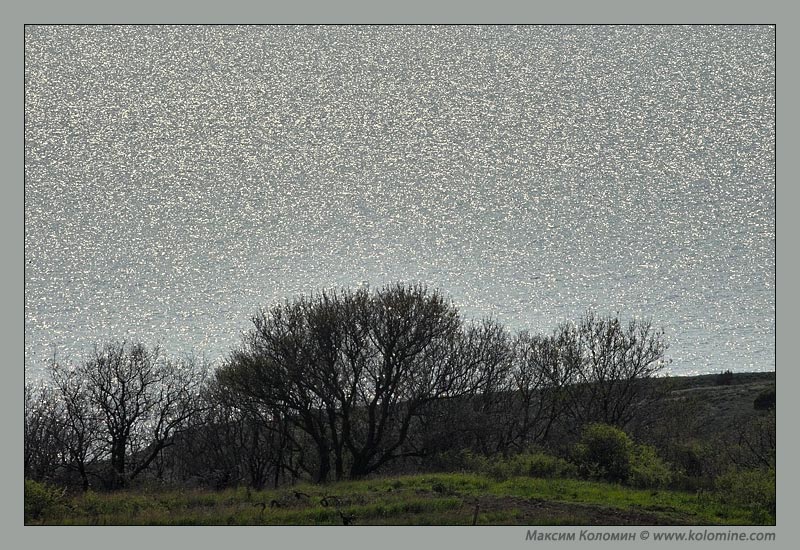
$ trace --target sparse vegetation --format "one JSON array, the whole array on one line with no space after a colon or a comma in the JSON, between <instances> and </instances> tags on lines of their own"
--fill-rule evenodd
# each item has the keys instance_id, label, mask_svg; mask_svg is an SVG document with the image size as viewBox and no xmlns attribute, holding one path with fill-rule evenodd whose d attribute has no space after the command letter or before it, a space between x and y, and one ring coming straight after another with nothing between
<instances>
[{"instance_id":1,"label":"sparse vegetation","mask_svg":"<svg viewBox=\"0 0 800 550\"><path fill-rule=\"evenodd\" d=\"M774 514L760 512L751 502L717 497L712 494L663 490L657 491L636 489L615 484L565 479L547 479L522 476L500 481L477 474L457 474L429 474L339 482L326 485L304 484L291 490L277 489L254 491L241 488L212 492L205 490L118 491L105 493L88 492L70 497L61 508L50 508L51 514L25 518L28 524L101 525L342 525L346 517L350 525L471 525L478 505L477 525L522 525L726 524L774 523ZM295 492L306 494L309 498L296 498Z\"/></svg>"},{"instance_id":2,"label":"sparse vegetation","mask_svg":"<svg viewBox=\"0 0 800 550\"><path fill-rule=\"evenodd\" d=\"M496 480L505 480L515 477L525 476L547 478L566 478L578 476L578 469L575 464L564 459L541 452L525 452L513 455L507 458L499 457L487 457L466 451L460 457L461 469L482 474Z\"/></svg>"},{"instance_id":3,"label":"sparse vegetation","mask_svg":"<svg viewBox=\"0 0 800 550\"><path fill-rule=\"evenodd\" d=\"M746 470L732 469L718 478L715 482L719 497L723 502L747 508L757 517L761 514L768 516L774 516L776 509L776 478L774 469L750 469Z\"/></svg>"},{"instance_id":4,"label":"sparse vegetation","mask_svg":"<svg viewBox=\"0 0 800 550\"><path fill-rule=\"evenodd\" d=\"M33 521L40 520L47 515L50 516L58 513L58 509L62 506L65 500L65 490L28 479L26 479L24 486L24 516L26 523Z\"/></svg>"}]
</instances>

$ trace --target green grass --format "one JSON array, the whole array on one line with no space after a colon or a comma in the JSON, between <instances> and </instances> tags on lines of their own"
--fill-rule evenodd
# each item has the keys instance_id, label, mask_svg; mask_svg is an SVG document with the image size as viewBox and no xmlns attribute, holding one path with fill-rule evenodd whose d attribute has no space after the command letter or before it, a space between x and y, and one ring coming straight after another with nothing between
<instances>
[{"instance_id":1,"label":"green grass","mask_svg":"<svg viewBox=\"0 0 800 550\"><path fill-rule=\"evenodd\" d=\"M354 516L353 525L471 525L477 505L479 525L539 525L650 524L731 524L774 523L774 516L755 515L751 509L726 503L712 495L662 490L640 490L613 484L565 479L545 479L518 477L500 482L479 474L427 474L336 483L322 486L309 484L277 490L255 491L236 489L215 492L202 490L127 491L105 494L91 493L66 499L29 524L114 525L342 525L342 515ZM295 496L295 491L309 496Z\"/></svg>"},{"instance_id":2,"label":"green grass","mask_svg":"<svg viewBox=\"0 0 800 550\"><path fill-rule=\"evenodd\" d=\"M671 518L677 521L689 520L694 524L747 524L752 522L750 510L724 504L711 495L676 491L636 489L615 484L573 480L553 480L522 478L517 478L500 484L492 490L497 494L516 496L611 507L623 510L632 510L653 512L667 520Z\"/></svg>"}]
</instances>

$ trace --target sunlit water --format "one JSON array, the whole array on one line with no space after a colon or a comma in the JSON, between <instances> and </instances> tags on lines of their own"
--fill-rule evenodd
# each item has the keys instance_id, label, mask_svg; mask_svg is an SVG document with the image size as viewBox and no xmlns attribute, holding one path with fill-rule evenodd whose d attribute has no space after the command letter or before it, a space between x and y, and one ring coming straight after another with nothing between
<instances>
[{"instance_id":1,"label":"sunlit water","mask_svg":"<svg viewBox=\"0 0 800 550\"><path fill-rule=\"evenodd\" d=\"M55 351L60 359L79 358L95 343L122 338L160 344L172 354L193 353L217 362L236 345L256 308L325 287L420 281L444 290L468 317L492 316L512 328L546 332L589 309L647 318L666 329L674 374L775 369L774 32L770 27L107 27L26 27L26 312L26 372L35 376Z\"/></svg>"}]
</instances>

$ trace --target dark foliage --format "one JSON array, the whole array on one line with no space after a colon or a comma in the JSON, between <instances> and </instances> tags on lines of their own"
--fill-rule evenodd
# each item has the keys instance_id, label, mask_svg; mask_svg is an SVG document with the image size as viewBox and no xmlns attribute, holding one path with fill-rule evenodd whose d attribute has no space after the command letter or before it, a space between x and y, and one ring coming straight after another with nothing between
<instances>
[{"instance_id":1,"label":"dark foliage","mask_svg":"<svg viewBox=\"0 0 800 550\"><path fill-rule=\"evenodd\" d=\"M776 404L776 392L774 388L769 390L765 390L756 397L753 404L755 410L771 410L775 408Z\"/></svg>"},{"instance_id":2,"label":"dark foliage","mask_svg":"<svg viewBox=\"0 0 800 550\"><path fill-rule=\"evenodd\" d=\"M719 385L728 385L732 384L734 380L734 376L732 371L726 370L716 376L716 383Z\"/></svg>"}]
</instances>

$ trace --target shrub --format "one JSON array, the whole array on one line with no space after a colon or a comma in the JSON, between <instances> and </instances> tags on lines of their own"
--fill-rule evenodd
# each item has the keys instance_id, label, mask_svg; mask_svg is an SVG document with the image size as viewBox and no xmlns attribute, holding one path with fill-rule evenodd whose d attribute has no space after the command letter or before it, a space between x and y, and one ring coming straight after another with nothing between
<instances>
[{"instance_id":1,"label":"shrub","mask_svg":"<svg viewBox=\"0 0 800 550\"><path fill-rule=\"evenodd\" d=\"M765 469L739 470L733 469L722 475L716 480L715 487L721 500L726 503L748 507L756 516L765 511L774 516L776 509L776 486L775 469Z\"/></svg>"},{"instance_id":2,"label":"shrub","mask_svg":"<svg viewBox=\"0 0 800 550\"><path fill-rule=\"evenodd\" d=\"M708 474L708 466L712 458L712 451L709 445L696 441L690 441L677 443L670 448L670 456L680 471L688 477L699 478Z\"/></svg>"},{"instance_id":3,"label":"shrub","mask_svg":"<svg viewBox=\"0 0 800 550\"><path fill-rule=\"evenodd\" d=\"M634 450L634 444L625 432L613 426L595 423L589 425L584 429L581 440L575 447L574 457L579 471L584 477L593 478L598 478L614 482L624 482L629 478L631 470L631 463Z\"/></svg>"},{"instance_id":4,"label":"shrub","mask_svg":"<svg viewBox=\"0 0 800 550\"><path fill-rule=\"evenodd\" d=\"M625 432L616 427L604 424L590 424L585 428L580 441L574 448L574 458L579 472L583 477L630 484L637 487L660 488L669 485L673 479L673 473L669 465L659 457L654 447L647 445L636 445Z\"/></svg>"},{"instance_id":5,"label":"shrub","mask_svg":"<svg viewBox=\"0 0 800 550\"><path fill-rule=\"evenodd\" d=\"M472 470L486 475L498 481L502 481L515 476L509 460L502 457L496 457L492 458L480 456L474 456L472 464Z\"/></svg>"},{"instance_id":6,"label":"shrub","mask_svg":"<svg viewBox=\"0 0 800 550\"><path fill-rule=\"evenodd\" d=\"M497 480L504 480L514 477L527 476L545 478L565 478L577 476L577 469L575 465L561 458L541 452L525 452L507 458L501 457L487 457L475 455L468 451L460 454L463 466L467 470L481 473Z\"/></svg>"},{"instance_id":7,"label":"shrub","mask_svg":"<svg viewBox=\"0 0 800 550\"><path fill-rule=\"evenodd\" d=\"M64 490L42 483L25 478L24 487L24 521L27 523L32 520L41 519L46 513L55 509L64 502Z\"/></svg>"},{"instance_id":8,"label":"shrub","mask_svg":"<svg viewBox=\"0 0 800 550\"><path fill-rule=\"evenodd\" d=\"M712 490L714 485L714 479L728 468L729 459L724 445L718 441L704 441L691 440L673 443L665 449L665 456L674 467L673 485L688 490Z\"/></svg>"},{"instance_id":9,"label":"shrub","mask_svg":"<svg viewBox=\"0 0 800 550\"><path fill-rule=\"evenodd\" d=\"M645 488L662 488L668 486L671 482L673 478L672 470L657 454L655 448L647 445L636 445L631 460L629 483L634 486Z\"/></svg>"},{"instance_id":10,"label":"shrub","mask_svg":"<svg viewBox=\"0 0 800 550\"><path fill-rule=\"evenodd\" d=\"M569 462L561 458L546 454L541 452L535 453L524 453L511 458L513 475L546 478L562 478L573 477L577 475L577 468Z\"/></svg>"},{"instance_id":11,"label":"shrub","mask_svg":"<svg viewBox=\"0 0 800 550\"><path fill-rule=\"evenodd\" d=\"M771 389L762 391L755 399L753 405L755 410L771 410L775 408L776 404L776 394L775 387Z\"/></svg>"}]
</instances>

